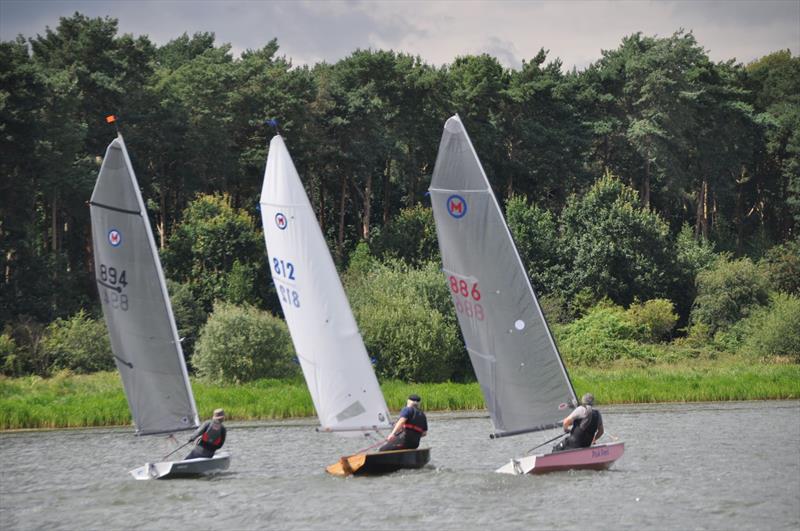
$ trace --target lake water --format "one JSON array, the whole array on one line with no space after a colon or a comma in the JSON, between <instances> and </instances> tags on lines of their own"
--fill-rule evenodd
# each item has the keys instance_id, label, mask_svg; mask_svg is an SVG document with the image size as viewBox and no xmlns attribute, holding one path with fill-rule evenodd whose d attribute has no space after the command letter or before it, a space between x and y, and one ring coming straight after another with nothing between
<instances>
[{"instance_id":1,"label":"lake water","mask_svg":"<svg viewBox=\"0 0 800 531\"><path fill-rule=\"evenodd\" d=\"M560 472L541 476L510 476L493 473L495 468L557 433L552 432L489 440L490 422L485 413L429 414L430 432L424 443L433 447L429 467L380 477L336 478L326 475L324 466L367 443L315 433L313 420L246 424L229 423L227 448L234 454L229 472L205 480L135 481L126 472L169 451L163 438L136 438L126 429L73 430L0 434L2 478L0 485L0 528L7 529L546 529L800 529L800 401L783 401L602 407L607 432L626 440L626 454L607 471Z\"/></svg>"}]
</instances>

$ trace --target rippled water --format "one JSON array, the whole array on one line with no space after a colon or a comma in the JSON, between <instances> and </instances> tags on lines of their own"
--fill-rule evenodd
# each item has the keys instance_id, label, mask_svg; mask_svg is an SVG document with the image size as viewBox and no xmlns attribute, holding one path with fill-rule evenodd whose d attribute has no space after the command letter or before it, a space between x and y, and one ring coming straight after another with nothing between
<instances>
[{"instance_id":1,"label":"rippled water","mask_svg":"<svg viewBox=\"0 0 800 531\"><path fill-rule=\"evenodd\" d=\"M607 407L603 411L607 431L626 440L626 454L608 471L561 472L542 476L507 476L492 472L510 458L554 435L555 431L489 441L490 421L482 414L429 414L431 430L425 442L433 448L430 467L386 476L342 479L328 476L323 467L364 442L315 433L312 421L257 424L230 424L226 448L234 454L229 472L209 479L135 482L126 471L168 452L163 438L135 438L125 429L1 433L0 527L4 529L334 529L528 529L551 528L576 529L799 529L800 514L800 401Z\"/></svg>"}]
</instances>

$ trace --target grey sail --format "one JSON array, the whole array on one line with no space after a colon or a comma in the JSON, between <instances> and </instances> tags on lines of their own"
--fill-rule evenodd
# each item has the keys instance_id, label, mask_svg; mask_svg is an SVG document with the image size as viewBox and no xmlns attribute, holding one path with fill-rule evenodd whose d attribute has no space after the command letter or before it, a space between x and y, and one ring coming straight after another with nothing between
<instances>
[{"instance_id":1,"label":"grey sail","mask_svg":"<svg viewBox=\"0 0 800 531\"><path fill-rule=\"evenodd\" d=\"M200 424L160 262L145 208L123 139L119 136L108 146L90 202L91 222L96 282L116 364L120 373L137 434L167 433L195 428Z\"/></svg>"},{"instance_id":2,"label":"grey sail","mask_svg":"<svg viewBox=\"0 0 800 531\"><path fill-rule=\"evenodd\" d=\"M467 134L458 116L452 116L445 124L430 188L431 199L444 270L469 355L481 387L497 436L509 435L555 427L574 405L575 394L568 376L492 189Z\"/></svg>"}]
</instances>

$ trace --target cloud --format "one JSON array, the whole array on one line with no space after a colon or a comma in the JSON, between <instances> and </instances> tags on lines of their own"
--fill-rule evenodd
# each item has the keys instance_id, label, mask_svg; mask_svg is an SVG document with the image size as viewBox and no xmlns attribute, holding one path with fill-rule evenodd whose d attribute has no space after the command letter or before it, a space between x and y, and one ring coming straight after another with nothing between
<instances>
[{"instance_id":1,"label":"cloud","mask_svg":"<svg viewBox=\"0 0 800 531\"><path fill-rule=\"evenodd\" d=\"M656 0L492 1L327 1L288 1L202 0L190 2L171 0L117 0L110 2L79 0L1 0L0 5L0 35L3 40L13 39L18 32L30 37L43 33L45 26L56 27L60 18L78 11L90 17L109 16L119 19L120 31L149 36L156 44L163 44L185 32L214 31L219 43L230 42L234 53L260 48L276 37L282 53L296 64L313 64L320 61L335 62L359 48L388 49L420 56L426 61L439 65L449 63L459 55L490 53L507 66L516 67L543 48L550 50L549 59L561 58L565 68L583 68L600 58L602 49L617 49L623 37L637 32L665 37L682 28L692 32L714 61L736 58L746 62L780 49L791 49L796 56L800 51L800 4L797 0L779 1L722 0L706 1Z\"/></svg>"}]
</instances>

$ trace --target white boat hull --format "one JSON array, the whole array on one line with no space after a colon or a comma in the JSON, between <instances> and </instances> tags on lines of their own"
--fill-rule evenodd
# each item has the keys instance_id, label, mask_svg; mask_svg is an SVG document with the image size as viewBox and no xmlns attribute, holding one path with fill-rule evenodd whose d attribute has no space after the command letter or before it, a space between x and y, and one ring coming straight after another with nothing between
<instances>
[{"instance_id":1,"label":"white boat hull","mask_svg":"<svg viewBox=\"0 0 800 531\"><path fill-rule=\"evenodd\" d=\"M496 472L516 475L527 474L535 474L574 469L606 469L624 454L624 441L605 444L600 444L588 447L547 454L526 456L518 459L511 459L509 463L497 469Z\"/></svg>"},{"instance_id":2,"label":"white boat hull","mask_svg":"<svg viewBox=\"0 0 800 531\"><path fill-rule=\"evenodd\" d=\"M212 474L221 472L229 468L231 456L229 452L219 452L210 458L201 458L179 461L174 461L151 463L147 463L143 466L130 471L131 475L138 480L163 479L189 478Z\"/></svg>"}]
</instances>

